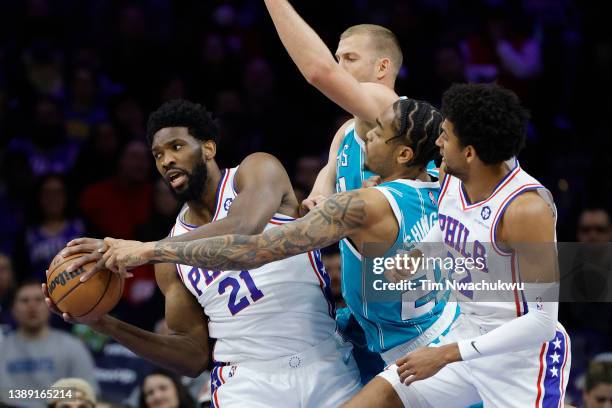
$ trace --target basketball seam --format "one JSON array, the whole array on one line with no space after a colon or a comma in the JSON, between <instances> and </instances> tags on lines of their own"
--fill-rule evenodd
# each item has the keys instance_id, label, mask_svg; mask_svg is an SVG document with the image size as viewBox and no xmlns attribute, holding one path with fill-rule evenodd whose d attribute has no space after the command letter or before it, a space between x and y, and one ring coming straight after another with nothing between
<instances>
[{"instance_id":1,"label":"basketball seam","mask_svg":"<svg viewBox=\"0 0 612 408\"><path fill-rule=\"evenodd\" d=\"M99 298L97 302L86 312L82 314L77 316L72 316L78 318L86 315L93 311L102 300L104 297L107 291L111 281L113 272L109 271L106 285Z\"/></svg>"},{"instance_id":2,"label":"basketball seam","mask_svg":"<svg viewBox=\"0 0 612 408\"><path fill-rule=\"evenodd\" d=\"M83 282L78 281L80 282L74 286L67 291L55 304L58 305L71 293L80 286Z\"/></svg>"}]
</instances>

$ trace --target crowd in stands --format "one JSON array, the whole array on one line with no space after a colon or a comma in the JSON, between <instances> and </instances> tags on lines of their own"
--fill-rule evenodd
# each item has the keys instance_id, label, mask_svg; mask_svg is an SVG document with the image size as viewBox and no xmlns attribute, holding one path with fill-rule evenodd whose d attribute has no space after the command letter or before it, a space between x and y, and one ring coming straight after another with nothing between
<instances>
[{"instance_id":1,"label":"crowd in stands","mask_svg":"<svg viewBox=\"0 0 612 408\"><path fill-rule=\"evenodd\" d=\"M117 343L83 326L71 326L49 313L39 288L50 260L70 240L78 236L110 237L148 241L167 236L180 205L156 173L144 135L148 113L167 100L185 98L205 104L219 120L223 129L217 158L221 166L234 167L246 154L264 150L277 156L289 171L299 199L307 195L324 160L335 128L347 115L306 83L283 50L261 0L93 0L27 0L0 3L0 282L0 390L11 388L45 389L62 379L78 389L84 406L204 407L210 397L208 378L186 379L159 370ZM612 37L606 15L589 2L532 0L336 0L332 2L297 0L292 2L334 52L340 33L350 25L367 22L384 25L397 34L405 56L397 85L397 93L439 104L442 92L454 82L498 82L516 92L532 113L527 148L519 158L522 165L552 191L558 206L558 241L605 244L612 241L610 210L612 186L607 155L610 149L608 117L612 114L612 103L605 90L612 86ZM600 303L562 304L559 317L572 336L573 360L569 399L576 405L595 408L599 390L612 386L611 357L603 353L612 351L612 310L603 293ZM164 331L163 299L149 266L136 269L115 312L121 318L147 330ZM328 271L339 279L339 258L332 247L324 253ZM597 255L600 265L612 265L609 246ZM32 406L63 406L61 401L35 401ZM337 300L341 301L337 279L334 286Z\"/></svg>"}]
</instances>

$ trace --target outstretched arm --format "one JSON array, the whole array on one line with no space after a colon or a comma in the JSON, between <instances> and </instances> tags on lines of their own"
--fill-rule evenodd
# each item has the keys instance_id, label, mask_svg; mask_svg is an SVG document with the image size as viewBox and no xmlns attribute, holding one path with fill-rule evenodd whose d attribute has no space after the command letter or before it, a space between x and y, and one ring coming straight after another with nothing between
<instances>
[{"instance_id":1,"label":"outstretched arm","mask_svg":"<svg viewBox=\"0 0 612 408\"><path fill-rule=\"evenodd\" d=\"M380 211L372 211L368 214L366 203L371 192L365 189L333 195L303 218L266 231L257 236L229 235L186 242L154 242L143 244L139 242L108 240L109 248L104 257L106 267L115 271L123 271L128 268L146 263L163 262L191 265L212 270L243 270L256 268L264 264L330 245L349 235L357 233L360 228L372 220L377 218Z\"/></svg>"},{"instance_id":2,"label":"outstretched arm","mask_svg":"<svg viewBox=\"0 0 612 408\"><path fill-rule=\"evenodd\" d=\"M346 111L367 122L374 123L376 118L380 114L398 98L394 91L382 85L376 84L364 84L360 83L336 63L333 56L325 44L312 28L301 18L287 0L265 0L266 6L282 42L294 62L307 81Z\"/></svg>"}]
</instances>

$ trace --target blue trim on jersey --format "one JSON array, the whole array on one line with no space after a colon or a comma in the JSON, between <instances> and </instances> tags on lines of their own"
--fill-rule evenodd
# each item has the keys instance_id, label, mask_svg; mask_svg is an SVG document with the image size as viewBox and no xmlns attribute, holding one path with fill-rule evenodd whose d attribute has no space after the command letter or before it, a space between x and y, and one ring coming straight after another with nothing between
<instances>
[{"instance_id":1,"label":"blue trim on jersey","mask_svg":"<svg viewBox=\"0 0 612 408\"><path fill-rule=\"evenodd\" d=\"M328 308L330 316L335 319L336 311L336 306L334 298L331 289L331 278L325 269L324 264L322 260L320 250L316 250L310 252L314 261L315 271L319 276L324 283L321 289L326 300L328 304Z\"/></svg>"},{"instance_id":2,"label":"blue trim on jersey","mask_svg":"<svg viewBox=\"0 0 612 408\"><path fill-rule=\"evenodd\" d=\"M509 252L504 250L496 245L497 238L496 233L498 224L502 218L508 206L519 196L525 192L538 190L539 189L544 188L544 186L540 185L538 186L527 187L516 192L515 195L506 202L499 212L495 221L491 228L493 232L493 245L497 246L498 249L506 255L511 255L512 251Z\"/></svg>"},{"instance_id":3,"label":"blue trim on jersey","mask_svg":"<svg viewBox=\"0 0 612 408\"><path fill-rule=\"evenodd\" d=\"M563 397L561 390L561 381L564 381L563 372L565 368L566 358L566 351L569 352L568 345L566 344L567 338L563 331L557 330L553 341L548 342L548 349L545 354L544 359L544 367L546 371L544 374L544 393L542 403L542 408L557 408Z\"/></svg>"},{"instance_id":4,"label":"blue trim on jersey","mask_svg":"<svg viewBox=\"0 0 612 408\"><path fill-rule=\"evenodd\" d=\"M473 203L472 204L466 192L462 181L460 179L460 184L461 194L462 194L465 201L468 206L474 205L487 200L493 196L496 192L499 187L514 173L517 168L516 166L506 174L497 184L493 189L491 195L483 200Z\"/></svg>"}]
</instances>

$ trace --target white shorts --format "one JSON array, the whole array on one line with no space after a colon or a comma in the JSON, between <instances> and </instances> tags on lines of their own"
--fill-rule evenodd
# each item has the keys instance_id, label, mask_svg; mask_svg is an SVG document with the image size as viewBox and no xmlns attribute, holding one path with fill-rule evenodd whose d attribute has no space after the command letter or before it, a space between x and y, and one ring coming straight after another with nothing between
<instances>
[{"instance_id":1,"label":"white shorts","mask_svg":"<svg viewBox=\"0 0 612 408\"><path fill-rule=\"evenodd\" d=\"M528 407L563 407L566 387L568 382L571 363L571 345L569 337L562 325L558 324L555 339L537 348L450 364L428 379L417 381L408 386L401 384L395 363L388 367L380 376L390 382L406 407L414 408L449 407L463 408L482 401L485 407L523 408ZM471 322L466 316L460 315L450 331L437 346L480 335L479 327Z\"/></svg>"},{"instance_id":2,"label":"white shorts","mask_svg":"<svg viewBox=\"0 0 612 408\"><path fill-rule=\"evenodd\" d=\"M271 361L256 361L215 367L211 373L211 406L218 408L234 407L238 408L249 407L255 408L272 407L303 408L338 407L347 401L361 389L359 371L352 355L352 346L334 335L329 339L301 353Z\"/></svg>"}]
</instances>

